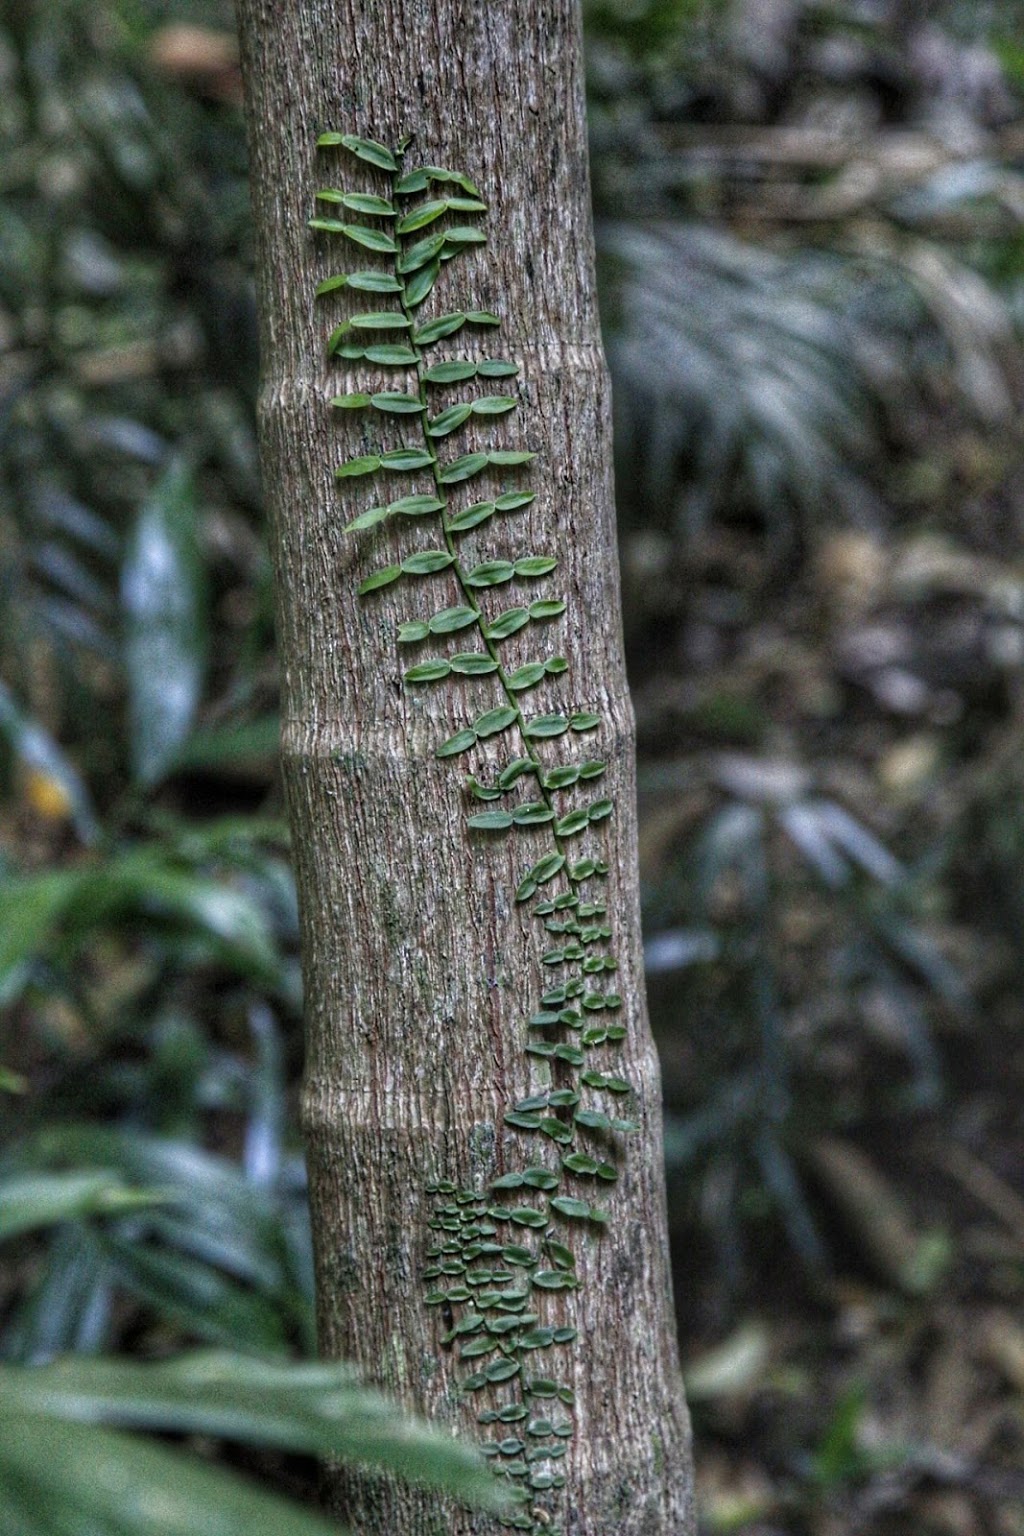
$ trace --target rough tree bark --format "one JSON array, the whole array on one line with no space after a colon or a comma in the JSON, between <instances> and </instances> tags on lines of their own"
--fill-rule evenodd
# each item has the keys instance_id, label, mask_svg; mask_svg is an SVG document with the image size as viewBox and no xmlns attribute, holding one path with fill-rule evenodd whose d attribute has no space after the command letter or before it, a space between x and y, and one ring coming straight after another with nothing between
<instances>
[{"instance_id":1,"label":"rough tree bark","mask_svg":"<svg viewBox=\"0 0 1024 1536\"><path fill-rule=\"evenodd\" d=\"M479 531L475 558L515 557L527 550L556 554L568 609L556 636L571 670L530 697L538 710L583 707L603 716L599 745L617 815L601 829L629 1035L615 1066L637 1086L639 1132L627 1141L607 1232L576 1237L582 1288L551 1297L545 1320L568 1319L581 1330L561 1365L578 1394L561 1521L576 1536L685 1536L693 1522L688 1422L679 1379L667 1263L658 1068L646 1020L638 917L632 715L624 676L614 523L608 386L596 311L577 0L238 0L250 139L262 347L261 452L277 573L283 700L282 748L302 918L308 1060L303 1100L315 1240L320 1342L324 1355L349 1358L406 1402L469 1433L474 1426L421 1282L430 1177L478 1186L523 1160L522 1137L502 1124L504 1110L535 1088L521 1023L540 991L538 923L511 899L530 843L467 834L461 768L433 751L465 719L451 720L452 691L402 691L395 625L418 607L401 586L359 603L354 589L361 576L416 546L409 527L375 532L374 558L340 528L373 497L338 489L331 471L344 457L370 450L373 425L326 405L339 391L406 387L402 378L327 366L324 337L347 303L314 304L314 285L346 260L307 230L315 189L343 173L316 165L315 137L330 128L390 143L414 134L410 159L467 170L489 203L487 249L455 264L422 316L459 306L497 310L504 323L495 352L521 363L523 403L506 435L492 422L485 439L537 450L529 485L540 493L530 509ZM492 1530L493 1521L441 1509L432 1497L338 1473L329 1479L328 1504L364 1536ZM496 702L484 678L464 680L467 716ZM527 631L506 644L516 666L537 648ZM347 184L384 192L384 179L360 165ZM481 742L470 767L495 760Z\"/></svg>"}]
</instances>

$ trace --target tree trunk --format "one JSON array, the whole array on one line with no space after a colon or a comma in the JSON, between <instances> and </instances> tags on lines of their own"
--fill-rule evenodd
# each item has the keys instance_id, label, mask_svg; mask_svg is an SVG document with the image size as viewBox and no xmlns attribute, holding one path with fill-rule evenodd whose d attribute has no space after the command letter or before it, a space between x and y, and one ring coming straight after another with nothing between
<instances>
[{"instance_id":1,"label":"tree trunk","mask_svg":"<svg viewBox=\"0 0 1024 1536\"><path fill-rule=\"evenodd\" d=\"M519 1495L518 1528L596 1536L685 1536L693 1524L688 1422L679 1381L667 1262L658 1068L645 1013L638 913L632 715L624 676L614 523L608 386L596 311L578 14L574 0L239 0L257 242L262 356L261 449L276 564L283 689L283 756L302 920L307 1042L304 1100L323 1354L355 1360L373 1380L464 1434L506 1409L483 1439L524 1442L494 1457ZM307 229L325 185L392 197L396 178L341 150L315 148L325 130L357 134L393 147L412 134L403 168L427 164L469 173L489 207L479 218L488 240L445 262L414 324L451 311L495 311L502 329L469 323L409 368L326 358L330 328L356 311L396 306L391 296L338 291L314 300L317 282L353 266L394 273L394 261ZM424 1492L374 1483L342 1469L329 1477L328 1504L362 1535L492 1531L495 1518L445 1510ZM334 479L333 469L353 457L426 442L442 465L471 450L530 449L531 465L487 467L469 485L418 476ZM473 417L449 437L430 439L423 416L328 408L342 392L418 391L433 413L496 389L516 393L518 410ZM508 491L536 492L533 502L456 535L433 517L393 517L362 533L341 531L360 512L409 491L446 498L446 517ZM467 817L535 801L562 816L598 797L612 801L613 815L553 839L553 822L498 832L467 828ZM586 958L616 957L617 972L584 976L593 1012L580 1011L579 961L549 959L563 939L544 924L588 920L556 898L606 906L610 939L570 934ZM512 358L520 377L432 388L422 378L428 361ZM474 627L417 645L396 643L399 624L467 603L484 615ZM366 575L443 542L458 562L356 597ZM555 555L554 575L474 588L467 576L477 562ZM403 687L404 668L472 650L502 670ZM504 608L564 597L567 611L498 640L485 629ZM439 1265L468 1263L471 1285L496 1238L503 1266L477 1311ZM457 756L436 756L439 744L495 707L516 717ZM540 1165L559 1175L564 1214L534 1185L487 1194L493 1179ZM582 711L601 717L595 731L525 736L523 718ZM512 793L474 801L464 774L488 784L515 754L530 764ZM543 788L540 772L600 757L607 774L564 790ZM557 651L569 661L527 694L508 684L518 668ZM565 1019L529 1025L543 994L568 984ZM523 872L553 851L568 861L532 893ZM554 1091L542 1131L507 1124L509 1110L529 1126L544 1113L512 1106ZM631 1135L586 1123L588 1111L638 1122ZM563 1155L603 1163L605 1179L562 1169ZM505 1334L524 1288L537 1321ZM543 1329L578 1329L576 1340L531 1348ZM494 1354L459 1360L463 1349L494 1331ZM461 211L399 243L471 222ZM543 1213L538 1229L503 1214L518 1207ZM630 1094L605 1089L596 1074L629 1080ZM525 1045L547 1041L559 1055L525 1054ZM471 193L441 181L426 196ZM563 1419L564 1439L535 1424ZM482 1387L459 1384L493 1368Z\"/></svg>"}]
</instances>

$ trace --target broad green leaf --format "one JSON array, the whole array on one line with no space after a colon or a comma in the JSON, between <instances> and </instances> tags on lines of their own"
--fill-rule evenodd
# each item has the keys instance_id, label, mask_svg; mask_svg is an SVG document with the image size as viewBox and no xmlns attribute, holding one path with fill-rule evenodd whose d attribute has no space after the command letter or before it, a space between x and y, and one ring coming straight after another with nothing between
<instances>
[{"instance_id":1,"label":"broad green leaf","mask_svg":"<svg viewBox=\"0 0 1024 1536\"><path fill-rule=\"evenodd\" d=\"M335 232L342 233L349 239L363 248L384 254L395 254L398 249L396 242L390 234L370 227L344 223ZM310 227L322 229L326 228L332 221L311 220Z\"/></svg>"},{"instance_id":2,"label":"broad green leaf","mask_svg":"<svg viewBox=\"0 0 1024 1536\"><path fill-rule=\"evenodd\" d=\"M513 814L513 819L517 825L538 825L545 824L554 819L554 812L544 802L534 802L517 807Z\"/></svg>"},{"instance_id":3,"label":"broad green leaf","mask_svg":"<svg viewBox=\"0 0 1024 1536\"><path fill-rule=\"evenodd\" d=\"M404 216L396 227L396 234L405 235L427 226L445 213L448 208L448 201L444 199L435 199L424 203L420 205L410 213Z\"/></svg>"},{"instance_id":4,"label":"broad green leaf","mask_svg":"<svg viewBox=\"0 0 1024 1536\"><path fill-rule=\"evenodd\" d=\"M389 508L385 506L374 506L361 513L344 527L343 531L347 533L360 531L378 524L386 519L389 514Z\"/></svg>"},{"instance_id":5,"label":"broad green leaf","mask_svg":"<svg viewBox=\"0 0 1024 1536\"><path fill-rule=\"evenodd\" d=\"M35 1417L16 1422L4 1417L0 1448L0 1521L6 1534L8 1501L14 1497L38 1519L38 1536L194 1536L198 1528L207 1536L251 1536L255 1530L273 1530L276 1536L338 1536L339 1526L232 1473L209 1465L198 1456L102 1428Z\"/></svg>"},{"instance_id":6,"label":"broad green leaf","mask_svg":"<svg viewBox=\"0 0 1024 1536\"><path fill-rule=\"evenodd\" d=\"M166 1198L166 1191L133 1188L115 1173L108 1171L84 1172L67 1172L14 1174L0 1180L0 1241L40 1228L97 1215L115 1215L156 1203Z\"/></svg>"},{"instance_id":7,"label":"broad green leaf","mask_svg":"<svg viewBox=\"0 0 1024 1536\"><path fill-rule=\"evenodd\" d=\"M426 170L419 168L403 175L395 185L395 192L399 195L408 195L426 190L429 182Z\"/></svg>"},{"instance_id":8,"label":"broad green leaf","mask_svg":"<svg viewBox=\"0 0 1024 1536\"><path fill-rule=\"evenodd\" d=\"M440 261L436 258L422 266L410 276L405 285L405 300L409 308L416 308L422 303L432 290L440 271Z\"/></svg>"},{"instance_id":9,"label":"broad green leaf","mask_svg":"<svg viewBox=\"0 0 1024 1536\"><path fill-rule=\"evenodd\" d=\"M382 272L359 271L348 275L347 285L362 292L402 293L402 286L393 275Z\"/></svg>"},{"instance_id":10,"label":"broad green leaf","mask_svg":"<svg viewBox=\"0 0 1024 1536\"><path fill-rule=\"evenodd\" d=\"M422 684L440 680L448 676L452 669L448 661L437 659L421 663L407 670L404 674L405 683L416 684Z\"/></svg>"},{"instance_id":11,"label":"broad green leaf","mask_svg":"<svg viewBox=\"0 0 1024 1536\"><path fill-rule=\"evenodd\" d=\"M418 552L407 557L402 561L401 569L405 574L420 575L433 574L448 567L454 562L454 557L446 551L438 550L427 550Z\"/></svg>"},{"instance_id":12,"label":"broad green leaf","mask_svg":"<svg viewBox=\"0 0 1024 1536\"><path fill-rule=\"evenodd\" d=\"M349 323L352 327L358 330L387 330L408 329L412 322L405 316L397 312L371 312L352 316Z\"/></svg>"},{"instance_id":13,"label":"broad green leaf","mask_svg":"<svg viewBox=\"0 0 1024 1536\"><path fill-rule=\"evenodd\" d=\"M473 746L477 740L476 731L467 728L456 733L436 749L436 756L440 758L458 754Z\"/></svg>"},{"instance_id":14,"label":"broad green leaf","mask_svg":"<svg viewBox=\"0 0 1024 1536\"><path fill-rule=\"evenodd\" d=\"M330 398L331 407L342 409L361 409L367 407L371 402L371 397L363 393L353 393Z\"/></svg>"},{"instance_id":15,"label":"broad green leaf","mask_svg":"<svg viewBox=\"0 0 1024 1536\"><path fill-rule=\"evenodd\" d=\"M464 579L467 586L474 588L484 588L506 583L513 578L514 568L511 562L499 560L492 560L478 565L468 572Z\"/></svg>"},{"instance_id":16,"label":"broad green leaf","mask_svg":"<svg viewBox=\"0 0 1024 1536\"><path fill-rule=\"evenodd\" d=\"M372 574L361 582L357 590L358 595L364 595L391 584L399 579L402 573L401 567L397 565L391 565Z\"/></svg>"},{"instance_id":17,"label":"broad green leaf","mask_svg":"<svg viewBox=\"0 0 1024 1536\"><path fill-rule=\"evenodd\" d=\"M547 739L563 735L569 728L569 721L562 714L549 714L536 717L527 721L524 728L526 736L537 739Z\"/></svg>"},{"instance_id":18,"label":"broad green leaf","mask_svg":"<svg viewBox=\"0 0 1024 1536\"><path fill-rule=\"evenodd\" d=\"M536 772L536 765L531 758L523 757L518 757L511 760L499 774L497 782L501 789L509 789L524 776Z\"/></svg>"},{"instance_id":19,"label":"broad green leaf","mask_svg":"<svg viewBox=\"0 0 1024 1536\"><path fill-rule=\"evenodd\" d=\"M543 599L532 602L529 606L529 613L531 618L539 620L553 618L558 616L565 612L566 602L560 599Z\"/></svg>"},{"instance_id":20,"label":"broad green leaf","mask_svg":"<svg viewBox=\"0 0 1024 1536\"><path fill-rule=\"evenodd\" d=\"M579 778L579 768L575 765L562 765L545 772L543 780L545 788L552 789L559 789L569 787L576 783Z\"/></svg>"},{"instance_id":21,"label":"broad green leaf","mask_svg":"<svg viewBox=\"0 0 1024 1536\"><path fill-rule=\"evenodd\" d=\"M587 827L589 820L587 810L578 809L571 812L559 819L555 828L556 836L567 837L575 835L582 831Z\"/></svg>"},{"instance_id":22,"label":"broad green leaf","mask_svg":"<svg viewBox=\"0 0 1024 1536\"><path fill-rule=\"evenodd\" d=\"M378 168L397 174L399 167L392 152L384 145L376 141L364 139L352 134L346 134L341 137L341 144L360 159Z\"/></svg>"},{"instance_id":23,"label":"broad green leaf","mask_svg":"<svg viewBox=\"0 0 1024 1536\"><path fill-rule=\"evenodd\" d=\"M519 668L507 677L506 681L508 687L514 691L522 691L533 687L541 681L545 675L545 669L542 663L530 663Z\"/></svg>"},{"instance_id":24,"label":"broad green leaf","mask_svg":"<svg viewBox=\"0 0 1024 1536\"><path fill-rule=\"evenodd\" d=\"M398 344L383 344L366 347L364 355L370 361L391 365L414 365L417 360L417 354L412 348Z\"/></svg>"},{"instance_id":25,"label":"broad green leaf","mask_svg":"<svg viewBox=\"0 0 1024 1536\"><path fill-rule=\"evenodd\" d=\"M450 532L464 532L478 526L492 517L495 511L496 503L491 501L483 501L472 504L447 519L447 526Z\"/></svg>"},{"instance_id":26,"label":"broad green leaf","mask_svg":"<svg viewBox=\"0 0 1024 1536\"><path fill-rule=\"evenodd\" d=\"M477 371L481 377L486 378L513 377L519 374L519 364L508 361L492 359L481 361L477 366Z\"/></svg>"},{"instance_id":27,"label":"broad green leaf","mask_svg":"<svg viewBox=\"0 0 1024 1536\"><path fill-rule=\"evenodd\" d=\"M477 371L478 365L469 361L453 360L433 365L426 370L423 376L425 380L431 383L440 384L462 381L474 377Z\"/></svg>"},{"instance_id":28,"label":"broad green leaf","mask_svg":"<svg viewBox=\"0 0 1024 1536\"><path fill-rule=\"evenodd\" d=\"M449 245L462 246L485 243L487 238L483 231L474 226L455 226L444 230L444 241Z\"/></svg>"},{"instance_id":29,"label":"broad green leaf","mask_svg":"<svg viewBox=\"0 0 1024 1536\"><path fill-rule=\"evenodd\" d=\"M385 199L374 194L344 192L338 189L326 188L316 192L317 200L343 205L347 210L384 217L395 217L398 211Z\"/></svg>"},{"instance_id":30,"label":"broad green leaf","mask_svg":"<svg viewBox=\"0 0 1024 1536\"><path fill-rule=\"evenodd\" d=\"M568 1196L554 1196L550 1202L551 1208L568 1218L585 1219L590 1216L591 1208L587 1202Z\"/></svg>"},{"instance_id":31,"label":"broad green leaf","mask_svg":"<svg viewBox=\"0 0 1024 1536\"><path fill-rule=\"evenodd\" d=\"M415 243L399 256L396 270L404 276L416 271L439 256L444 246L445 240L444 234L434 234Z\"/></svg>"},{"instance_id":32,"label":"broad green leaf","mask_svg":"<svg viewBox=\"0 0 1024 1536\"><path fill-rule=\"evenodd\" d=\"M504 730L517 719L518 711L512 706L500 706L482 714L474 723L474 729L478 737L487 737Z\"/></svg>"},{"instance_id":33,"label":"broad green leaf","mask_svg":"<svg viewBox=\"0 0 1024 1536\"><path fill-rule=\"evenodd\" d=\"M381 455L379 461L382 468L391 471L402 471L413 470L426 467L435 462L433 456L429 451L421 449L399 449L386 452Z\"/></svg>"},{"instance_id":34,"label":"broad green leaf","mask_svg":"<svg viewBox=\"0 0 1024 1536\"><path fill-rule=\"evenodd\" d=\"M345 462L334 471L336 478L358 477L376 472L381 466L380 455L362 455Z\"/></svg>"},{"instance_id":35,"label":"broad green leaf","mask_svg":"<svg viewBox=\"0 0 1024 1536\"><path fill-rule=\"evenodd\" d=\"M609 1116L602 1112L585 1109L575 1111L574 1118L576 1123L586 1128L607 1131L612 1130L612 1122Z\"/></svg>"},{"instance_id":36,"label":"broad green leaf","mask_svg":"<svg viewBox=\"0 0 1024 1536\"><path fill-rule=\"evenodd\" d=\"M519 450L492 450L488 455L489 462L496 466L518 466L534 460L537 456L536 452Z\"/></svg>"},{"instance_id":37,"label":"broad green leaf","mask_svg":"<svg viewBox=\"0 0 1024 1536\"><path fill-rule=\"evenodd\" d=\"M121 576L125 663L128 678L130 745L135 780L147 786L158 781L190 731L201 696L207 649L205 576L199 538L199 518L191 470L180 460L167 469L139 511L128 540Z\"/></svg>"},{"instance_id":38,"label":"broad green leaf","mask_svg":"<svg viewBox=\"0 0 1024 1536\"><path fill-rule=\"evenodd\" d=\"M483 396L472 402L472 410L475 415L498 415L506 413L514 408L518 402L514 397L506 396Z\"/></svg>"},{"instance_id":39,"label":"broad green leaf","mask_svg":"<svg viewBox=\"0 0 1024 1536\"><path fill-rule=\"evenodd\" d=\"M429 514L442 510L446 503L434 496L422 494L418 494L402 498L390 503L387 510L391 514L414 516Z\"/></svg>"},{"instance_id":40,"label":"broad green leaf","mask_svg":"<svg viewBox=\"0 0 1024 1536\"><path fill-rule=\"evenodd\" d=\"M377 409L383 412L397 414L410 414L419 413L423 408L422 404L418 397L407 393L392 391L386 391L374 394L369 397L370 403Z\"/></svg>"},{"instance_id":41,"label":"broad green leaf","mask_svg":"<svg viewBox=\"0 0 1024 1536\"><path fill-rule=\"evenodd\" d=\"M428 345L457 332L465 323L465 316L460 311L440 316L415 329L413 340L417 346Z\"/></svg>"},{"instance_id":42,"label":"broad green leaf","mask_svg":"<svg viewBox=\"0 0 1024 1536\"><path fill-rule=\"evenodd\" d=\"M490 457L484 453L473 453L459 457L442 468L439 475L439 481L443 484L454 484L475 476L487 467Z\"/></svg>"},{"instance_id":43,"label":"broad green leaf","mask_svg":"<svg viewBox=\"0 0 1024 1536\"><path fill-rule=\"evenodd\" d=\"M474 408L468 404L457 404L449 407L428 421L427 428L428 434L433 438L439 438L449 434L468 420Z\"/></svg>"},{"instance_id":44,"label":"broad green leaf","mask_svg":"<svg viewBox=\"0 0 1024 1536\"><path fill-rule=\"evenodd\" d=\"M517 607L505 611L492 622L487 625L486 631L488 638L497 639L503 639L515 633L529 622L529 611L525 608Z\"/></svg>"},{"instance_id":45,"label":"broad green leaf","mask_svg":"<svg viewBox=\"0 0 1024 1536\"><path fill-rule=\"evenodd\" d=\"M492 658L484 653L461 653L451 658L451 670L457 674L466 675L487 675L497 670L498 663Z\"/></svg>"},{"instance_id":46,"label":"broad green leaf","mask_svg":"<svg viewBox=\"0 0 1024 1536\"><path fill-rule=\"evenodd\" d=\"M350 280L348 274L337 274L329 277L320 282L315 289L315 297L321 297L344 288L348 285Z\"/></svg>"},{"instance_id":47,"label":"broad green leaf","mask_svg":"<svg viewBox=\"0 0 1024 1536\"><path fill-rule=\"evenodd\" d=\"M515 563L515 572L517 576L527 578L537 578L548 574L557 567L558 562L556 558L531 556L518 559Z\"/></svg>"},{"instance_id":48,"label":"broad green leaf","mask_svg":"<svg viewBox=\"0 0 1024 1536\"><path fill-rule=\"evenodd\" d=\"M431 633L438 634L450 633L467 627L477 622L479 616L475 610L467 606L457 606L443 610L434 616L429 622L429 629Z\"/></svg>"},{"instance_id":49,"label":"broad green leaf","mask_svg":"<svg viewBox=\"0 0 1024 1536\"><path fill-rule=\"evenodd\" d=\"M475 814L468 818L467 824L471 829L489 831L504 830L512 826L513 820L509 813L501 811L491 811Z\"/></svg>"},{"instance_id":50,"label":"broad green leaf","mask_svg":"<svg viewBox=\"0 0 1024 1536\"><path fill-rule=\"evenodd\" d=\"M430 631L428 625L421 621L407 621L399 624L397 638L399 643L405 644L418 642L428 637Z\"/></svg>"}]
</instances>

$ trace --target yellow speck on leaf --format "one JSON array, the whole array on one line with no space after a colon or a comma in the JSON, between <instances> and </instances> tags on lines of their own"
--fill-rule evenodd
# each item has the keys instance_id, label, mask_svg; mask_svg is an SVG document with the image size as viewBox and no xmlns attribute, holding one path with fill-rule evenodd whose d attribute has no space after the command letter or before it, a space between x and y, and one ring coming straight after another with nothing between
<instances>
[{"instance_id":1,"label":"yellow speck on leaf","mask_svg":"<svg viewBox=\"0 0 1024 1536\"><path fill-rule=\"evenodd\" d=\"M58 779L40 769L30 769L25 773L24 786L25 798L34 812L47 820L54 821L64 820L71 814L72 802L67 789Z\"/></svg>"}]
</instances>

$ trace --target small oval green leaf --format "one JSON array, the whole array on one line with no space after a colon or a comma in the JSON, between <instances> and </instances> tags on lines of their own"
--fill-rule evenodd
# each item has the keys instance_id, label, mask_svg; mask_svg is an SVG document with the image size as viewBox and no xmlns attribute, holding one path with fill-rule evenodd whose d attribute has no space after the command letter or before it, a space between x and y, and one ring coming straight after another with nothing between
<instances>
[{"instance_id":1,"label":"small oval green leaf","mask_svg":"<svg viewBox=\"0 0 1024 1536\"><path fill-rule=\"evenodd\" d=\"M394 276L388 273L367 271L361 271L347 275L347 285L360 291L384 293L401 293L403 287Z\"/></svg>"},{"instance_id":2,"label":"small oval green leaf","mask_svg":"<svg viewBox=\"0 0 1024 1536\"><path fill-rule=\"evenodd\" d=\"M478 737L488 737L505 729L517 719L518 712L512 706L500 706L482 714L474 723L474 729Z\"/></svg>"},{"instance_id":3,"label":"small oval green leaf","mask_svg":"<svg viewBox=\"0 0 1024 1536\"><path fill-rule=\"evenodd\" d=\"M422 303L432 290L440 271L440 260L436 258L422 266L410 276L405 286L405 299L409 308L416 308Z\"/></svg>"},{"instance_id":4,"label":"small oval green leaf","mask_svg":"<svg viewBox=\"0 0 1024 1536\"><path fill-rule=\"evenodd\" d=\"M395 231L400 235L406 235L426 226L433 222L447 211L449 202L445 199L436 199L424 203L402 218Z\"/></svg>"},{"instance_id":5,"label":"small oval green leaf","mask_svg":"<svg viewBox=\"0 0 1024 1536\"><path fill-rule=\"evenodd\" d=\"M433 456L429 451L421 449L405 448L388 451L380 455L380 466L389 471L408 471L426 467L434 462Z\"/></svg>"},{"instance_id":6,"label":"small oval green leaf","mask_svg":"<svg viewBox=\"0 0 1024 1536\"><path fill-rule=\"evenodd\" d=\"M475 731L471 729L463 729L452 736L436 749L436 756L440 758L458 754L470 748L475 744L477 739Z\"/></svg>"},{"instance_id":7,"label":"small oval green leaf","mask_svg":"<svg viewBox=\"0 0 1024 1536\"><path fill-rule=\"evenodd\" d=\"M441 611L433 616L429 622L429 629L431 633L438 634L450 633L467 627L477 622L479 616L475 610L467 606L456 606Z\"/></svg>"},{"instance_id":8,"label":"small oval green leaf","mask_svg":"<svg viewBox=\"0 0 1024 1536\"><path fill-rule=\"evenodd\" d=\"M413 339L417 346L429 345L460 330L465 323L465 316L461 311L440 316L428 322L414 332Z\"/></svg>"},{"instance_id":9,"label":"small oval green leaf","mask_svg":"<svg viewBox=\"0 0 1024 1536\"><path fill-rule=\"evenodd\" d=\"M412 323L406 316L396 313L386 312L371 312L353 315L348 323L357 330L385 330L408 329Z\"/></svg>"},{"instance_id":10,"label":"small oval green leaf","mask_svg":"<svg viewBox=\"0 0 1024 1536\"><path fill-rule=\"evenodd\" d=\"M402 573L413 575L426 575L433 574L450 566L455 558L445 550L427 550L414 553L401 562Z\"/></svg>"},{"instance_id":11,"label":"small oval green leaf","mask_svg":"<svg viewBox=\"0 0 1024 1536\"><path fill-rule=\"evenodd\" d=\"M474 377L477 372L478 364L471 362L454 360L433 365L424 372L423 376L426 381L436 384L443 384L462 381Z\"/></svg>"},{"instance_id":12,"label":"small oval green leaf","mask_svg":"<svg viewBox=\"0 0 1024 1536\"><path fill-rule=\"evenodd\" d=\"M462 653L451 658L451 667L453 672L463 675L484 675L489 674L497 670L497 663L489 656L483 653Z\"/></svg>"},{"instance_id":13,"label":"small oval green leaf","mask_svg":"<svg viewBox=\"0 0 1024 1536\"><path fill-rule=\"evenodd\" d=\"M516 632L529 622L529 613L527 609L519 607L510 609L505 611L486 627L486 633L489 639L504 639Z\"/></svg>"},{"instance_id":14,"label":"small oval green leaf","mask_svg":"<svg viewBox=\"0 0 1024 1536\"><path fill-rule=\"evenodd\" d=\"M472 407L467 404L458 404L449 407L427 422L427 432L433 438L438 438L446 436L463 424L472 415Z\"/></svg>"},{"instance_id":15,"label":"small oval green leaf","mask_svg":"<svg viewBox=\"0 0 1024 1536\"><path fill-rule=\"evenodd\" d=\"M474 830L489 831L501 831L507 829L513 825L512 817L509 813L501 811L489 811L476 814L468 818L468 826Z\"/></svg>"},{"instance_id":16,"label":"small oval green leaf","mask_svg":"<svg viewBox=\"0 0 1024 1536\"><path fill-rule=\"evenodd\" d=\"M518 559L515 563L515 572L518 577L531 578L541 577L548 574L555 569L558 563L557 558L532 556Z\"/></svg>"},{"instance_id":17,"label":"small oval green leaf","mask_svg":"<svg viewBox=\"0 0 1024 1536\"><path fill-rule=\"evenodd\" d=\"M494 560L480 564L468 572L464 578L465 584L472 588L487 588L506 583L514 577L514 567L509 561Z\"/></svg>"},{"instance_id":18,"label":"small oval green leaf","mask_svg":"<svg viewBox=\"0 0 1024 1536\"><path fill-rule=\"evenodd\" d=\"M404 674L404 682L412 684L422 684L440 680L448 676L451 670L449 663L441 658L421 663L407 670Z\"/></svg>"},{"instance_id":19,"label":"small oval green leaf","mask_svg":"<svg viewBox=\"0 0 1024 1536\"><path fill-rule=\"evenodd\" d=\"M391 584L400 578L402 572L400 566L392 565L374 573L363 581L359 586L357 590L360 596Z\"/></svg>"},{"instance_id":20,"label":"small oval green leaf","mask_svg":"<svg viewBox=\"0 0 1024 1536\"><path fill-rule=\"evenodd\" d=\"M490 455L483 453L471 453L457 458L442 469L438 476L439 484L452 484L461 482L478 474L488 466Z\"/></svg>"},{"instance_id":21,"label":"small oval green leaf","mask_svg":"<svg viewBox=\"0 0 1024 1536\"><path fill-rule=\"evenodd\" d=\"M348 460L335 470L335 478L345 478L362 476L376 472L381 466L381 458L377 455L365 455Z\"/></svg>"},{"instance_id":22,"label":"small oval green leaf","mask_svg":"<svg viewBox=\"0 0 1024 1536\"><path fill-rule=\"evenodd\" d=\"M383 344L366 347L364 356L371 361L388 365L414 365L417 360L417 354L409 347L398 344Z\"/></svg>"},{"instance_id":23,"label":"small oval green leaf","mask_svg":"<svg viewBox=\"0 0 1024 1536\"><path fill-rule=\"evenodd\" d=\"M518 402L514 397L506 396L486 396L477 398L472 404L472 411L474 415L493 416L504 414L515 408Z\"/></svg>"},{"instance_id":24,"label":"small oval green leaf","mask_svg":"<svg viewBox=\"0 0 1024 1536\"><path fill-rule=\"evenodd\" d=\"M377 141L369 140L350 134L341 135L339 143L359 158L376 167L396 174L400 168L394 156L388 148ZM317 144L323 145L326 135L322 135Z\"/></svg>"}]
</instances>

